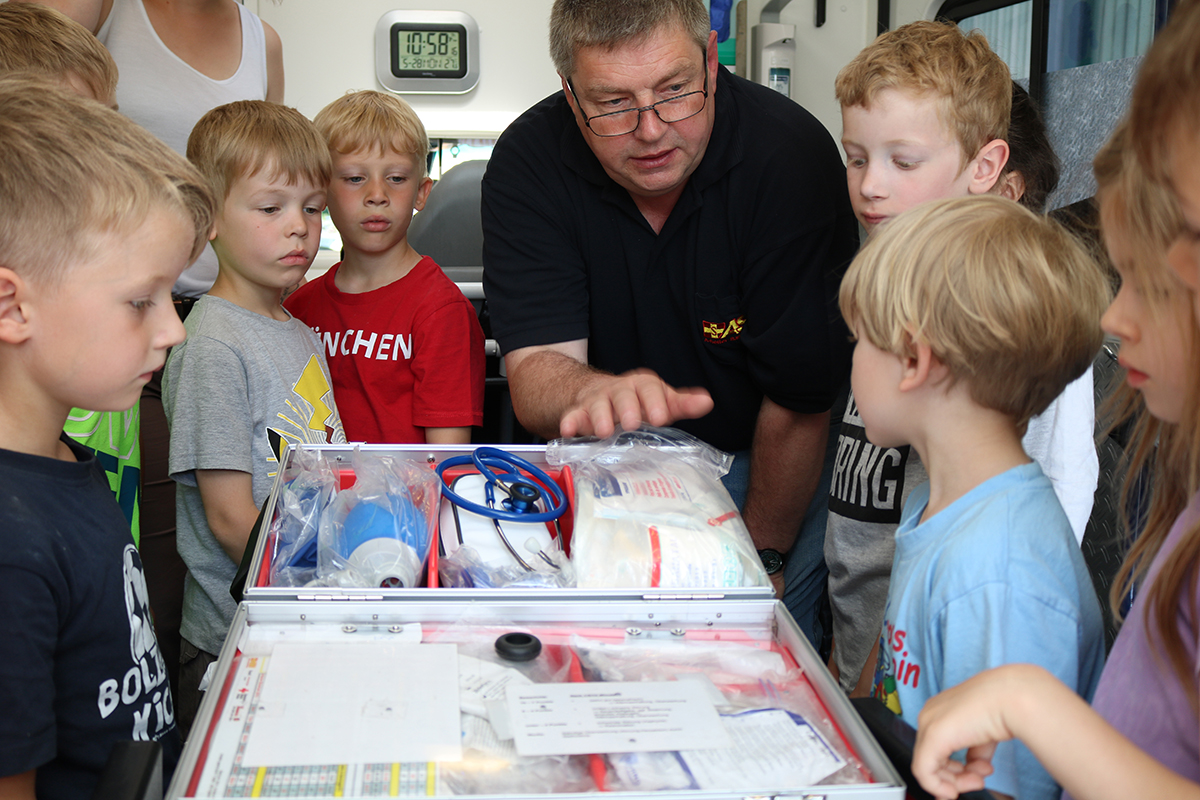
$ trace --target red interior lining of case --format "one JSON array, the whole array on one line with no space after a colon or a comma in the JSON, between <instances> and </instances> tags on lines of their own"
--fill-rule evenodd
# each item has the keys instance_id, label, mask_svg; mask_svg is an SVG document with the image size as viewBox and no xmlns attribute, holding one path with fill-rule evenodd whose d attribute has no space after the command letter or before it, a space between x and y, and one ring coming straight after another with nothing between
<instances>
[{"instance_id":1,"label":"red interior lining of case","mask_svg":"<svg viewBox=\"0 0 1200 800\"><path fill-rule=\"evenodd\" d=\"M574 489L569 466L559 470L546 469L547 473L564 493L567 499L567 510L558 520L564 547L569 556L571 536L573 529ZM435 517L427 563L426 587L435 589L438 585L438 549L436 545L440 534L438 528L440 513ZM263 558L254 587L269 587L271 566L270 558ZM340 468L339 473L339 491L353 487L356 477L352 468ZM465 466L448 470L444 474L444 480L447 485L461 475L475 473L474 469ZM275 544L274 520L272 520L267 532L266 554L273 554ZM544 488L544 484L531 476L527 476ZM553 529L553 523L547 523L548 528Z\"/></svg>"}]
</instances>

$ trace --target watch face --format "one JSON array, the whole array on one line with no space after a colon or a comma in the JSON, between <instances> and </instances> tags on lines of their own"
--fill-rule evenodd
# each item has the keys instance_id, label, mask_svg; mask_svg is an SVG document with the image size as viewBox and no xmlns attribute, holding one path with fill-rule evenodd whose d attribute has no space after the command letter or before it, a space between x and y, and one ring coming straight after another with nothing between
<instances>
[{"instance_id":1,"label":"watch face","mask_svg":"<svg viewBox=\"0 0 1200 800\"><path fill-rule=\"evenodd\" d=\"M770 548L757 551L763 565L764 569L768 575L772 575L776 574L782 570L784 566L784 560L782 554L778 551Z\"/></svg>"}]
</instances>

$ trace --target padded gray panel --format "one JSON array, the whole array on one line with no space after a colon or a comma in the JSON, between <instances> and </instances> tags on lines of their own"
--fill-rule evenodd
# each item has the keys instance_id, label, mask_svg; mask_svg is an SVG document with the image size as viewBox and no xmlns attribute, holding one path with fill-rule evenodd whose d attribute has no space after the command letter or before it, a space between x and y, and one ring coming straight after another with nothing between
<instances>
[{"instance_id":1,"label":"padded gray panel","mask_svg":"<svg viewBox=\"0 0 1200 800\"><path fill-rule=\"evenodd\" d=\"M1096 190L1091 163L1096 153L1127 109L1135 76L1141 57L1133 57L1049 73L1046 77L1046 123L1051 142L1062 164L1062 171L1058 188L1049 198L1047 208L1054 209L1093 196Z\"/></svg>"}]
</instances>

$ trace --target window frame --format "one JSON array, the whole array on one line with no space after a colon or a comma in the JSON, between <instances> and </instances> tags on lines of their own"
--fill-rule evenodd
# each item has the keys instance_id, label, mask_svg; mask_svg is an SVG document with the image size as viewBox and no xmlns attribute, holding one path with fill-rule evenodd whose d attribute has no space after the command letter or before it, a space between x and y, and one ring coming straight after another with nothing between
<instances>
[{"instance_id":1,"label":"window frame","mask_svg":"<svg viewBox=\"0 0 1200 800\"><path fill-rule=\"evenodd\" d=\"M1032 4L1029 75L1028 91L1035 103L1044 110L1045 106L1044 90L1048 64L1050 5L1054 0L1030 0ZM943 0L935 16L938 19L945 19L956 24L965 18L1017 5L1027 0ZM1156 32L1161 28L1178 0L1155 0L1154 28Z\"/></svg>"}]
</instances>

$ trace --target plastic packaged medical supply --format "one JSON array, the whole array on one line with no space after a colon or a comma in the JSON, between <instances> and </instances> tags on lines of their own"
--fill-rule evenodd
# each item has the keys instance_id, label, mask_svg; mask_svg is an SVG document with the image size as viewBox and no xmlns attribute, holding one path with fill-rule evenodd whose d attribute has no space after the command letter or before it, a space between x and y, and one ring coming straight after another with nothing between
<instances>
[{"instance_id":1,"label":"plastic packaged medical supply","mask_svg":"<svg viewBox=\"0 0 1200 800\"><path fill-rule=\"evenodd\" d=\"M732 462L732 457L679 430L644 426L637 431L619 433L604 440L586 439L556 440L547 445L546 459L552 466L571 466L575 492L575 513L571 552L579 586L593 588L726 588L770 585L740 514L720 480Z\"/></svg>"},{"instance_id":2,"label":"plastic packaged medical supply","mask_svg":"<svg viewBox=\"0 0 1200 800\"><path fill-rule=\"evenodd\" d=\"M338 490L337 475L321 452L300 447L296 449L290 461L277 505L278 510L271 526L271 565L270 584L274 586L303 586L315 577L317 567L318 535L321 516Z\"/></svg>"},{"instance_id":3,"label":"plastic packaged medical supply","mask_svg":"<svg viewBox=\"0 0 1200 800\"><path fill-rule=\"evenodd\" d=\"M438 559L439 586L450 588L569 588L575 586L574 568L564 552L556 547L538 552L537 557L529 559L533 569L528 570L518 566L500 566L484 561L475 549L465 545Z\"/></svg>"},{"instance_id":4,"label":"plastic packaged medical supply","mask_svg":"<svg viewBox=\"0 0 1200 800\"><path fill-rule=\"evenodd\" d=\"M574 570L562 547L556 522L523 522L490 518L455 504L447 494L443 493L440 515L440 539L444 554L439 559L439 585L452 588L546 587L567 588L576 586ZM453 478L451 489L457 496L480 506L487 505L485 478L478 473L466 473ZM532 511L545 512L545 501L539 499L532 506Z\"/></svg>"},{"instance_id":5,"label":"plastic packaged medical supply","mask_svg":"<svg viewBox=\"0 0 1200 800\"><path fill-rule=\"evenodd\" d=\"M355 476L355 485L338 493L322 517L320 525L317 578L321 584L349 587L393 588L418 586L429 551L433 522L440 497L440 481L432 471L411 461L370 453L356 448L352 460Z\"/></svg>"},{"instance_id":6,"label":"plastic packaged medical supply","mask_svg":"<svg viewBox=\"0 0 1200 800\"><path fill-rule=\"evenodd\" d=\"M536 639L530 632L511 627L480 627L464 624L426 632L427 643L454 643L458 647L460 703L463 738L463 761L439 763L443 786L455 795L494 794L523 795L595 791L587 758L583 756L522 756L517 753L506 700L507 688L538 684L570 682L574 656L569 647L558 645L543 646L531 660L515 661L499 652L497 645L500 640L521 638Z\"/></svg>"},{"instance_id":7,"label":"plastic packaged medical supply","mask_svg":"<svg viewBox=\"0 0 1200 800\"><path fill-rule=\"evenodd\" d=\"M582 677L594 682L693 681L704 687L733 742L731 749L641 753L616 753L606 755L609 791L653 791L675 789L726 790L791 785L856 783L862 780L861 763L849 748L801 670L765 639L726 640L658 639L620 643L598 641L572 635L569 644L580 660Z\"/></svg>"}]
</instances>

